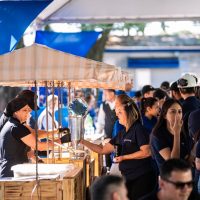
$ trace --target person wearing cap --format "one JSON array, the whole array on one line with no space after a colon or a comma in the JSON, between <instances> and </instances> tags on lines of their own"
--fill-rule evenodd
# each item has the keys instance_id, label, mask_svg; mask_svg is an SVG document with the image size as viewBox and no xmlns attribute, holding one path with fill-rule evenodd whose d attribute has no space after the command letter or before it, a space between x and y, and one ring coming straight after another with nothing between
<instances>
[{"instance_id":1,"label":"person wearing cap","mask_svg":"<svg viewBox=\"0 0 200 200\"><path fill-rule=\"evenodd\" d=\"M35 99L35 92L34 92L30 90L21 90L16 97L18 97L26 100L27 102L27 103L31 109L31 110L35 110L35 107L36 107L37 111L39 108L37 105L35 106L34 97ZM8 102L8 103L0 119L0 131L1 131L3 127L8 120L12 115L11 108L11 103L15 98ZM38 130L38 132L39 136L43 138L48 136L46 135L52 133L50 130L47 134L47 132L43 130ZM30 131L34 133L35 132L33 128L28 124L26 122L26 127L29 128ZM56 131L53 132L56 133Z\"/></svg>"},{"instance_id":2,"label":"person wearing cap","mask_svg":"<svg viewBox=\"0 0 200 200\"><path fill-rule=\"evenodd\" d=\"M22 98L26 100L29 106L32 110L35 110L34 105L35 107L34 102L34 97L35 93L33 91L29 90L24 90L20 91L16 97L18 97ZM5 124L12 115L11 111L9 110L11 109L10 106L11 106L10 102L9 102L6 107L2 115L1 114L0 123L0 132L1 130ZM36 108L39 109L39 107Z\"/></svg>"},{"instance_id":3,"label":"person wearing cap","mask_svg":"<svg viewBox=\"0 0 200 200\"><path fill-rule=\"evenodd\" d=\"M153 94L155 89L150 85L147 85L143 86L143 87L141 91L144 98L153 97Z\"/></svg>"},{"instance_id":4,"label":"person wearing cap","mask_svg":"<svg viewBox=\"0 0 200 200\"><path fill-rule=\"evenodd\" d=\"M196 77L190 74L186 74L180 78L177 83L182 97L184 100L183 105L182 103L183 109L183 115L185 115L199 108L200 108L200 101L195 95L195 89L198 85Z\"/></svg>"},{"instance_id":5,"label":"person wearing cap","mask_svg":"<svg viewBox=\"0 0 200 200\"><path fill-rule=\"evenodd\" d=\"M0 138L0 177L13 177L13 173L10 168L14 165L28 162L27 150L28 148L26 147L30 147L31 149L35 149L36 145L35 134L28 129L23 123L27 120L32 109L30 107L26 99L20 97L16 97L11 101L9 103L9 111L11 116L7 122L6 122L1 131ZM38 150L45 150L48 148L48 144L50 149L53 147L53 143L49 140L49 144L42 142L38 142ZM58 139L57 138L56 142L60 144L62 140Z\"/></svg>"},{"instance_id":6,"label":"person wearing cap","mask_svg":"<svg viewBox=\"0 0 200 200\"><path fill-rule=\"evenodd\" d=\"M177 81L175 81L171 83L170 88L170 94L171 98L175 99L176 100L177 100L182 104L184 100L181 95L178 87Z\"/></svg>"},{"instance_id":7,"label":"person wearing cap","mask_svg":"<svg viewBox=\"0 0 200 200\"><path fill-rule=\"evenodd\" d=\"M193 75L187 73L178 80L178 87L182 96L184 100L182 105L183 113L183 125L184 131L187 137L190 144L190 148L192 149L193 144L193 140L189 134L189 129L188 127L189 117L192 112L198 109L200 109L200 101L195 95L195 88L198 84L197 78ZM189 126L193 126L191 125L189 125Z\"/></svg>"}]
</instances>

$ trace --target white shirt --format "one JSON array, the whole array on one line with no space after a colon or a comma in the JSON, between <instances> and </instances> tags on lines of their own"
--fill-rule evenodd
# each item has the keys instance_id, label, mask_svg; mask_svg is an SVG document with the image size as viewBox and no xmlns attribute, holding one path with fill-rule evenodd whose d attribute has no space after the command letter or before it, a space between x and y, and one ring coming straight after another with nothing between
<instances>
[{"instance_id":1,"label":"white shirt","mask_svg":"<svg viewBox=\"0 0 200 200\"><path fill-rule=\"evenodd\" d=\"M47 130L46 117L47 117L46 114L46 110L45 108L39 116L38 119L38 129L40 129ZM49 110L48 115L48 130L52 130L53 128L56 129L58 128L58 123L55 118L55 115L53 118L50 112ZM54 123L54 128L53 126L52 122L53 123ZM53 121L54 119L54 122Z\"/></svg>"},{"instance_id":2,"label":"white shirt","mask_svg":"<svg viewBox=\"0 0 200 200\"><path fill-rule=\"evenodd\" d=\"M99 111L96 125L96 129L95 133L101 134L102 133L103 133L105 125L105 113L103 109L103 102L100 106L100 107ZM109 101L104 102L109 105L110 109L113 110L115 109L115 101L111 102Z\"/></svg>"}]
</instances>

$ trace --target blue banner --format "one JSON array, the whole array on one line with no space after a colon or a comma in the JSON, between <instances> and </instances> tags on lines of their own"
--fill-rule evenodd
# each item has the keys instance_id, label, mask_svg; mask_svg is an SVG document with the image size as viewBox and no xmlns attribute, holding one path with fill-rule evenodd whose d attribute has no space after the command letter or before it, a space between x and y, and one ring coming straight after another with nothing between
<instances>
[{"instance_id":1,"label":"blue banner","mask_svg":"<svg viewBox=\"0 0 200 200\"><path fill-rule=\"evenodd\" d=\"M76 33L61 33L46 31L37 31L36 33L36 37L35 41L36 43L45 45L54 49L58 50L75 55L85 57L91 48L96 42L101 32L89 31L84 31Z\"/></svg>"},{"instance_id":2,"label":"blue banner","mask_svg":"<svg viewBox=\"0 0 200 200\"><path fill-rule=\"evenodd\" d=\"M14 49L21 38L23 34L27 28L31 23L44 8L52 2L52 0L34 0L18 1L14 0L16 1L0 1L0 54L3 54L11 51Z\"/></svg>"}]
</instances>

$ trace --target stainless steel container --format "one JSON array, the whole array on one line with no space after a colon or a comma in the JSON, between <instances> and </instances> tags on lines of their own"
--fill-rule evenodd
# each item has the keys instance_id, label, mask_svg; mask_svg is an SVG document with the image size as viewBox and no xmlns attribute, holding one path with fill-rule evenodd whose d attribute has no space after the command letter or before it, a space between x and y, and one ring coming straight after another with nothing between
<instances>
[{"instance_id":1,"label":"stainless steel container","mask_svg":"<svg viewBox=\"0 0 200 200\"><path fill-rule=\"evenodd\" d=\"M78 144L83 136L84 134L83 117L81 116L69 116L69 126L71 134L71 140L73 149L77 150L78 148Z\"/></svg>"}]
</instances>

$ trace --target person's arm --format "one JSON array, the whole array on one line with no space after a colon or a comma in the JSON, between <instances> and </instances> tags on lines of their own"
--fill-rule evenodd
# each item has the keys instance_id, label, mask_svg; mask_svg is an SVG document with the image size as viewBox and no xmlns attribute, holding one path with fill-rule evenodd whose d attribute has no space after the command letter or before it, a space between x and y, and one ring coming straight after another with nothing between
<instances>
[{"instance_id":1,"label":"person's arm","mask_svg":"<svg viewBox=\"0 0 200 200\"><path fill-rule=\"evenodd\" d=\"M39 139L46 138L47 138L47 137L49 133L49 137L51 137L51 136L53 132L53 131L48 131L48 132L44 130L38 130L38 137ZM36 135L35 134L35 130L30 127L29 125L25 125L29 130L31 133L32 134ZM54 130L54 134L57 134L58 132L57 128L56 130Z\"/></svg>"},{"instance_id":2,"label":"person's arm","mask_svg":"<svg viewBox=\"0 0 200 200\"><path fill-rule=\"evenodd\" d=\"M35 135L31 133L30 134L20 139L25 143L25 144L35 150L36 148L36 144ZM43 151L48 149L48 144L49 145L49 149L52 149L53 145L54 145L52 141L49 141L49 144L46 143L48 142L42 142L38 141L38 149L39 151ZM60 144L61 144L60 139L55 140L53 141L56 142Z\"/></svg>"},{"instance_id":3,"label":"person's arm","mask_svg":"<svg viewBox=\"0 0 200 200\"><path fill-rule=\"evenodd\" d=\"M117 157L115 157L115 162L120 162L124 160L139 159L141 159L146 158L151 156L151 154L150 145L142 145L144 146L140 146L140 150L134 153L121 156Z\"/></svg>"},{"instance_id":4,"label":"person's arm","mask_svg":"<svg viewBox=\"0 0 200 200\"><path fill-rule=\"evenodd\" d=\"M108 143L107 142L104 146L102 145L94 144L90 142L85 140L81 140L80 143L82 144L93 151L100 154L108 154L114 151L114 146L112 144Z\"/></svg>"},{"instance_id":5,"label":"person's arm","mask_svg":"<svg viewBox=\"0 0 200 200\"><path fill-rule=\"evenodd\" d=\"M170 132L173 134L174 138L172 150L170 152L170 148L168 147L163 149L159 151L160 155L166 160L172 158L180 158L180 138L182 123L182 121L177 119L177 117L175 117L175 120L174 125L170 124Z\"/></svg>"}]
</instances>

